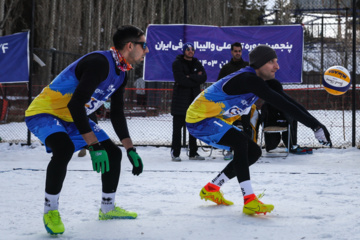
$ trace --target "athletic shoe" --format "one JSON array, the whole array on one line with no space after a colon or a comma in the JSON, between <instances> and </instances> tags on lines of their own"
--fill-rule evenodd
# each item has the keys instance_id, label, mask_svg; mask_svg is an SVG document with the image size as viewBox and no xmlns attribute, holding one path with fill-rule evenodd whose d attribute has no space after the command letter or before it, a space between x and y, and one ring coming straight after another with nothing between
<instances>
[{"instance_id":1,"label":"athletic shoe","mask_svg":"<svg viewBox=\"0 0 360 240\"><path fill-rule=\"evenodd\" d=\"M119 219L134 219L137 217L137 213L124 210L124 209L114 206L116 207L112 210L106 213L101 212L101 208L99 211L99 220Z\"/></svg>"},{"instance_id":2,"label":"athletic shoe","mask_svg":"<svg viewBox=\"0 0 360 240\"><path fill-rule=\"evenodd\" d=\"M313 149L308 147L304 147L305 150L306 148L306 153L309 154L313 154Z\"/></svg>"},{"instance_id":3,"label":"athletic shoe","mask_svg":"<svg viewBox=\"0 0 360 240\"><path fill-rule=\"evenodd\" d=\"M178 157L172 156L172 161L179 162L181 161L181 159L178 155Z\"/></svg>"},{"instance_id":4,"label":"athletic shoe","mask_svg":"<svg viewBox=\"0 0 360 240\"><path fill-rule=\"evenodd\" d=\"M171 155L172 161L179 162L181 161L181 158L179 156L175 156L173 155L173 151L171 151Z\"/></svg>"},{"instance_id":5,"label":"athletic shoe","mask_svg":"<svg viewBox=\"0 0 360 240\"><path fill-rule=\"evenodd\" d=\"M224 160L233 160L233 155L231 151L227 151L224 156Z\"/></svg>"},{"instance_id":6,"label":"athletic shoe","mask_svg":"<svg viewBox=\"0 0 360 240\"><path fill-rule=\"evenodd\" d=\"M62 221L59 213L58 210L50 210L52 211L48 211L48 213L43 215L43 221L46 229L48 233L52 235L63 234L65 230L64 225Z\"/></svg>"},{"instance_id":7,"label":"athletic shoe","mask_svg":"<svg viewBox=\"0 0 360 240\"><path fill-rule=\"evenodd\" d=\"M294 147L296 148L291 148L290 150L290 154L291 153L299 155L302 155L307 153L307 150L305 148L299 147Z\"/></svg>"},{"instance_id":8,"label":"athletic shoe","mask_svg":"<svg viewBox=\"0 0 360 240\"><path fill-rule=\"evenodd\" d=\"M220 204L227 205L233 205L233 202L230 201L225 199L223 195L222 191L220 191L220 187L217 186L211 183L209 183L205 186L204 186L200 192L200 197L201 199L205 199L205 201L209 200L216 203L218 205L222 205Z\"/></svg>"},{"instance_id":9,"label":"athletic shoe","mask_svg":"<svg viewBox=\"0 0 360 240\"><path fill-rule=\"evenodd\" d=\"M248 215L259 214L263 213L265 216L268 212L270 213L274 208L274 206L270 204L266 204L262 203L259 199L264 195L262 194L260 194L257 198L254 193L245 197L244 198L244 202L243 213L247 214Z\"/></svg>"},{"instance_id":10,"label":"athletic shoe","mask_svg":"<svg viewBox=\"0 0 360 240\"><path fill-rule=\"evenodd\" d=\"M205 160L205 157L200 156L199 154L195 154L194 156L189 156L189 160Z\"/></svg>"}]
</instances>

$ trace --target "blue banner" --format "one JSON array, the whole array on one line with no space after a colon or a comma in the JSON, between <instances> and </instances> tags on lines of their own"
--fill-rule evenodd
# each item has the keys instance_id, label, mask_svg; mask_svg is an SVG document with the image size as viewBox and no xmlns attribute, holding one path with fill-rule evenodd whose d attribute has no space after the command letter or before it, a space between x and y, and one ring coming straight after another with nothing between
<instances>
[{"instance_id":1,"label":"blue banner","mask_svg":"<svg viewBox=\"0 0 360 240\"><path fill-rule=\"evenodd\" d=\"M0 83L6 83L29 82L29 49L28 44L29 36L29 32L24 32L11 35L0 37Z\"/></svg>"},{"instance_id":2,"label":"blue banner","mask_svg":"<svg viewBox=\"0 0 360 240\"><path fill-rule=\"evenodd\" d=\"M242 57L245 61L249 61L248 55L251 50L260 44L265 44L270 46L276 51L280 68L276 74L276 78L283 83L302 83L303 41L303 29L301 25L281 26L257 26L235 27L224 27L193 25L149 25L146 32L146 35L149 51L145 58L144 65L144 81L173 81L172 65L177 55L182 54L182 47L185 42L193 42L196 51L194 57L198 59L203 65L206 71L208 78L207 82L216 82L221 67L231 60L231 44L235 42L240 42L243 48Z\"/></svg>"}]
</instances>

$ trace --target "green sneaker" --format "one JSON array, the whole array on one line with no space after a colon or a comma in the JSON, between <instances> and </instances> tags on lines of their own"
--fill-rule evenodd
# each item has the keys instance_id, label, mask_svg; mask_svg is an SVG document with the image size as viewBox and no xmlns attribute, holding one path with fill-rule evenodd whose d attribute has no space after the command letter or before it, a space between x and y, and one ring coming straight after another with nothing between
<instances>
[{"instance_id":1,"label":"green sneaker","mask_svg":"<svg viewBox=\"0 0 360 240\"><path fill-rule=\"evenodd\" d=\"M124 210L124 209L114 206L116 207L112 210L106 213L101 212L101 208L99 211L99 220L119 219L134 219L137 217L137 213Z\"/></svg>"},{"instance_id":2,"label":"green sneaker","mask_svg":"<svg viewBox=\"0 0 360 240\"><path fill-rule=\"evenodd\" d=\"M259 200L264 194L260 194L257 198L255 194L252 194L245 197L244 198L244 202L243 213L244 213L248 215L258 214L262 214L266 215L266 213L270 213L274 208L274 206L270 204L265 204Z\"/></svg>"},{"instance_id":3,"label":"green sneaker","mask_svg":"<svg viewBox=\"0 0 360 240\"><path fill-rule=\"evenodd\" d=\"M43 221L46 229L48 233L52 235L63 234L65 230L64 225L62 221L59 213L58 210L54 210L50 211L46 214L44 214Z\"/></svg>"}]
</instances>

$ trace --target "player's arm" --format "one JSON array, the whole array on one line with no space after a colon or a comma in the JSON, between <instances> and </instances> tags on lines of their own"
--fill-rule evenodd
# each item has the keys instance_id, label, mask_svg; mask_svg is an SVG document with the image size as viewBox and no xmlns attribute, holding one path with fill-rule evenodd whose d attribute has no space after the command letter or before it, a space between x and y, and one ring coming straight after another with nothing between
<instances>
[{"instance_id":1,"label":"player's arm","mask_svg":"<svg viewBox=\"0 0 360 240\"><path fill-rule=\"evenodd\" d=\"M112 123L115 132L120 140L123 144L126 150L127 149L133 147L130 137L129 133L126 119L124 111L124 100L125 84L118 89L117 89L111 97L110 114L111 123Z\"/></svg>"},{"instance_id":2,"label":"player's arm","mask_svg":"<svg viewBox=\"0 0 360 240\"><path fill-rule=\"evenodd\" d=\"M138 175L142 173L143 169L143 165L142 160L136 151L134 147L128 131L127 123L124 111L124 95L126 82L126 78L123 84L111 97L110 116L113 127L116 133L126 150L129 160L133 167L132 172L134 175Z\"/></svg>"},{"instance_id":3,"label":"player's arm","mask_svg":"<svg viewBox=\"0 0 360 240\"><path fill-rule=\"evenodd\" d=\"M68 107L74 121L74 123L82 136L88 145L97 141L97 139L90 126L88 121L88 117L86 112L85 105L89 100L97 87L100 83L106 79L109 72L109 63L104 55L95 53L96 54L91 54L82 59L78 64L75 71L76 76L79 80L79 84L77 86L69 103L68 102Z\"/></svg>"},{"instance_id":4,"label":"player's arm","mask_svg":"<svg viewBox=\"0 0 360 240\"><path fill-rule=\"evenodd\" d=\"M257 96L270 104L281 111L288 114L306 126L313 129L317 128L320 124L316 119L304 113L299 107L288 101L285 97L268 87L264 80L251 73L243 73L232 78L229 82L225 84L223 89L227 94L234 95L249 93L253 93Z\"/></svg>"},{"instance_id":5,"label":"player's arm","mask_svg":"<svg viewBox=\"0 0 360 240\"><path fill-rule=\"evenodd\" d=\"M269 87L277 92L283 96L290 102L295 105L301 110L303 111L303 113L308 115L313 118L314 118L307 110L305 107L300 104L295 100L288 95L283 89L282 85L279 81L275 79L265 81L265 82Z\"/></svg>"}]
</instances>

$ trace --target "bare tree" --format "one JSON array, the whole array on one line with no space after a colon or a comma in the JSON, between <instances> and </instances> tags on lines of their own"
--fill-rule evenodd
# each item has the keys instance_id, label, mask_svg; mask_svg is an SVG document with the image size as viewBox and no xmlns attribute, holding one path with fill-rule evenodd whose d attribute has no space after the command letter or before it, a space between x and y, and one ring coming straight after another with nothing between
<instances>
[{"instance_id":1,"label":"bare tree","mask_svg":"<svg viewBox=\"0 0 360 240\"><path fill-rule=\"evenodd\" d=\"M0 0L0 36L2 36L3 29L3 25L4 25L6 19L5 18L5 0Z\"/></svg>"}]
</instances>

